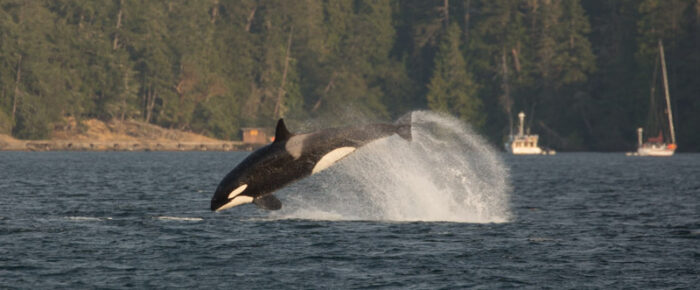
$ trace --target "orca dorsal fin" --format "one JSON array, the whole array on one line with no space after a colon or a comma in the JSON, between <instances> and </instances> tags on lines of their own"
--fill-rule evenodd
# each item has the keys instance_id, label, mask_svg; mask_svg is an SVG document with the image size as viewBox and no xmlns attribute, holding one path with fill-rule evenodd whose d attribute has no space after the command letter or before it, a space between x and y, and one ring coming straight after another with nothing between
<instances>
[{"instance_id":1,"label":"orca dorsal fin","mask_svg":"<svg viewBox=\"0 0 700 290\"><path fill-rule=\"evenodd\" d=\"M275 134L275 138L274 142L282 142L288 140L292 135L287 129L284 123L283 119L279 119L278 123L277 124Z\"/></svg>"}]
</instances>

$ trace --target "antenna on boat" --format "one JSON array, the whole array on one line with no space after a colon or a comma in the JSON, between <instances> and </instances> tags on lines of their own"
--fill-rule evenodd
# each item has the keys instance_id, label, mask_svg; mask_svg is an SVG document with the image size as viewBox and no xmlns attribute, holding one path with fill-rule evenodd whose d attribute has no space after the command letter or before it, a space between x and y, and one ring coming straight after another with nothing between
<instances>
[{"instance_id":1,"label":"antenna on boat","mask_svg":"<svg viewBox=\"0 0 700 290\"><path fill-rule=\"evenodd\" d=\"M517 136L523 136L524 134L524 120L525 116L524 112L521 111L518 115L519 119L519 135Z\"/></svg>"},{"instance_id":2,"label":"antenna on boat","mask_svg":"<svg viewBox=\"0 0 700 290\"><path fill-rule=\"evenodd\" d=\"M639 127L637 130L638 138L638 145L640 148L643 144L643 128Z\"/></svg>"}]
</instances>

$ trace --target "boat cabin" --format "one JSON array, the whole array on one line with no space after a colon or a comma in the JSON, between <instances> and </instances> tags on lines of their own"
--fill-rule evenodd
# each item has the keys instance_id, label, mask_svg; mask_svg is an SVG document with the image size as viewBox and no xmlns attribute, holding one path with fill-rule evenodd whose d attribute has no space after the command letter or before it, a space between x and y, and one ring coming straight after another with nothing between
<instances>
[{"instance_id":1,"label":"boat cabin","mask_svg":"<svg viewBox=\"0 0 700 290\"><path fill-rule=\"evenodd\" d=\"M241 128L242 140L244 143L253 144L266 144L272 142L273 137L268 137L269 135L267 134L268 128L248 127L246 128Z\"/></svg>"}]
</instances>

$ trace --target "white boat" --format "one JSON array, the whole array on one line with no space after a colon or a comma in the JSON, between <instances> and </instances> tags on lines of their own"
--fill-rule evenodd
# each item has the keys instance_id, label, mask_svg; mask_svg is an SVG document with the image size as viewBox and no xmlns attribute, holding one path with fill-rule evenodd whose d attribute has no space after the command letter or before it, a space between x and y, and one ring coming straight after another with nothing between
<instances>
[{"instance_id":1,"label":"white boat","mask_svg":"<svg viewBox=\"0 0 700 290\"><path fill-rule=\"evenodd\" d=\"M506 151L512 154L517 155L554 155L556 152L553 150L544 150L538 146L538 142L539 136L531 134L524 134L524 121L525 115L522 111L518 114L519 120L519 129L517 135L510 135L508 140L505 144Z\"/></svg>"},{"instance_id":2,"label":"white boat","mask_svg":"<svg viewBox=\"0 0 700 290\"><path fill-rule=\"evenodd\" d=\"M638 138L638 145L637 152L631 155L644 156L667 157L672 156L677 148L673 120L673 116L671 108L666 68L663 45L661 40L659 40L659 54L661 63L666 105L665 111L667 116L669 130L670 142L665 142L663 135L660 131L657 137L648 138L646 142L643 141L643 128L637 128ZM653 88L652 90L652 100L653 98Z\"/></svg>"}]
</instances>

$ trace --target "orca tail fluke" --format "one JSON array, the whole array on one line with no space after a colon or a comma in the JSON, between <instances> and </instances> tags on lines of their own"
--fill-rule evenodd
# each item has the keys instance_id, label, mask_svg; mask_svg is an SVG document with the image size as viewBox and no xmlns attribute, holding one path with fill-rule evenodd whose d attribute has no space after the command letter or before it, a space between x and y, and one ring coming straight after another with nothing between
<instances>
[{"instance_id":1,"label":"orca tail fluke","mask_svg":"<svg viewBox=\"0 0 700 290\"><path fill-rule=\"evenodd\" d=\"M397 131L396 133L402 138L410 142L412 139L411 127L412 121L412 112L409 112L398 119L395 123L397 127Z\"/></svg>"}]
</instances>

